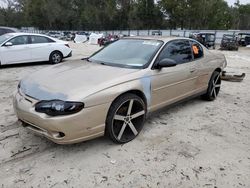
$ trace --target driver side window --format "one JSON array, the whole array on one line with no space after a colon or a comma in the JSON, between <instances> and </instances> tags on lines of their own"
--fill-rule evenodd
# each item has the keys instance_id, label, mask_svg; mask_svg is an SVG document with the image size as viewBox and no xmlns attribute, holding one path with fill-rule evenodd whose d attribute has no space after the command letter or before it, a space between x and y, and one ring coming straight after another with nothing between
<instances>
[{"instance_id":1,"label":"driver side window","mask_svg":"<svg viewBox=\"0 0 250 188\"><path fill-rule=\"evenodd\" d=\"M28 44L28 36L20 36L16 37L12 39L9 41L7 42L10 42L14 45L21 45Z\"/></svg>"},{"instance_id":2,"label":"driver side window","mask_svg":"<svg viewBox=\"0 0 250 188\"><path fill-rule=\"evenodd\" d=\"M170 42L169 42L164 48L160 54L158 58L158 61L162 61L161 60L166 58L174 60L177 64L181 64L189 62L193 60L191 47L189 41L187 40L175 40Z\"/></svg>"}]
</instances>

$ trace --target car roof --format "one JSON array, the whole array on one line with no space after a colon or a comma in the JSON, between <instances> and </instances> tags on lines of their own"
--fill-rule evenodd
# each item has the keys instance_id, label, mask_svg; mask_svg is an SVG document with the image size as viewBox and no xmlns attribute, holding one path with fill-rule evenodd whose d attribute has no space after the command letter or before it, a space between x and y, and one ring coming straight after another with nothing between
<instances>
[{"instance_id":1,"label":"car roof","mask_svg":"<svg viewBox=\"0 0 250 188\"><path fill-rule=\"evenodd\" d=\"M18 29L10 27L0 26L0 29L5 29L12 30L14 32L18 32Z\"/></svg>"},{"instance_id":2,"label":"car roof","mask_svg":"<svg viewBox=\"0 0 250 188\"><path fill-rule=\"evenodd\" d=\"M238 33L238 35L250 35L250 33Z\"/></svg>"},{"instance_id":3,"label":"car roof","mask_svg":"<svg viewBox=\"0 0 250 188\"><path fill-rule=\"evenodd\" d=\"M189 34L197 34L195 35L199 34L202 34L215 35L215 33L211 32L192 32Z\"/></svg>"},{"instance_id":4,"label":"car roof","mask_svg":"<svg viewBox=\"0 0 250 188\"><path fill-rule=\"evenodd\" d=\"M215 33L209 32L201 32L198 34L206 34L211 35L215 35Z\"/></svg>"},{"instance_id":5,"label":"car roof","mask_svg":"<svg viewBox=\"0 0 250 188\"><path fill-rule=\"evenodd\" d=\"M171 40L182 39L190 40L194 41L196 40L187 37L183 37L171 36L168 37L164 36L131 36L129 37L123 37L126 39L134 39L149 40L159 40L165 42L165 43L171 41Z\"/></svg>"},{"instance_id":6,"label":"car roof","mask_svg":"<svg viewBox=\"0 0 250 188\"><path fill-rule=\"evenodd\" d=\"M8 34L12 34L10 35L17 36L25 35L32 36L30 35L35 36L33 35L38 36L44 36L49 37L46 35L41 34L31 33L18 32L16 33L6 33Z\"/></svg>"}]
</instances>

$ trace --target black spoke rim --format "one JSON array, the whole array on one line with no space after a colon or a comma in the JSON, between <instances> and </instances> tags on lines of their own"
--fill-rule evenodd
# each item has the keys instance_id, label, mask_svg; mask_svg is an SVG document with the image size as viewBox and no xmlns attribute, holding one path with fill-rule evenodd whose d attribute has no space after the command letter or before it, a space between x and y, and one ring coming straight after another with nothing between
<instances>
[{"instance_id":1,"label":"black spoke rim","mask_svg":"<svg viewBox=\"0 0 250 188\"><path fill-rule=\"evenodd\" d=\"M139 100L135 99L131 99L122 103L117 109L114 115L112 122L112 130L115 137L118 141L123 142L127 142L134 139L139 133L141 130L143 126L145 116L145 112L144 105Z\"/></svg>"},{"instance_id":2,"label":"black spoke rim","mask_svg":"<svg viewBox=\"0 0 250 188\"><path fill-rule=\"evenodd\" d=\"M210 92L211 97L216 98L217 97L220 90L221 82L220 75L217 75L212 82L211 94Z\"/></svg>"}]
</instances>

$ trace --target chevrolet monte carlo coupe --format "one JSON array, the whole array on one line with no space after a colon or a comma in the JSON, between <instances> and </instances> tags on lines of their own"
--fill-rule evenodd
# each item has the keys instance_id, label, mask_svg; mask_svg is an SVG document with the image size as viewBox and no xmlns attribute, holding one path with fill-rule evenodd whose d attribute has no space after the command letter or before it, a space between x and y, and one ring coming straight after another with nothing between
<instances>
[{"instance_id":1,"label":"chevrolet monte carlo coupe","mask_svg":"<svg viewBox=\"0 0 250 188\"><path fill-rule=\"evenodd\" d=\"M138 38L134 37L121 39L102 49L88 58L82 60L70 62L53 66L32 74L25 78L19 83L17 91L14 96L14 107L18 118L24 126L49 139L59 144L67 144L79 142L95 138L107 134L115 143L126 143L132 140L139 134L143 127L147 114L158 109L189 97L201 95L205 99L210 101L215 100L220 90L221 82L220 76L222 71L226 66L226 60L224 56L207 50L204 46L192 39L182 38Z\"/></svg>"},{"instance_id":2,"label":"chevrolet monte carlo coupe","mask_svg":"<svg viewBox=\"0 0 250 188\"><path fill-rule=\"evenodd\" d=\"M44 35L37 34L21 33L8 33L0 36L0 66L9 64L28 63L33 62L50 61L50 63L55 64L60 63L64 57L65 58L70 57L72 52L67 42L52 38L48 36Z\"/></svg>"}]
</instances>

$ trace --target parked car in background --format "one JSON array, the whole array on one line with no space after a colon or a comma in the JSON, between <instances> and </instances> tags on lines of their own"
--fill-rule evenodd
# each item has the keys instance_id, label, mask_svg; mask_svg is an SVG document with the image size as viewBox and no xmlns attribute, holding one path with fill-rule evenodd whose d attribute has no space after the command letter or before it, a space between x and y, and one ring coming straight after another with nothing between
<instances>
[{"instance_id":1,"label":"parked car in background","mask_svg":"<svg viewBox=\"0 0 250 188\"><path fill-rule=\"evenodd\" d=\"M194 40L185 38L173 38L151 37L145 38L136 37L121 39L109 45L86 59L62 64L47 68L32 74L22 80L19 84L14 97L14 106L18 119L22 122L24 126L38 134L42 135L59 144L67 144L79 142L95 138L107 134L114 142L122 144L126 143L134 139L139 134L143 127L147 114L163 107L193 96L197 96L201 95L204 99L211 101L216 99L219 93L221 85L220 75L226 65L226 60L223 54L212 52L208 50L198 42Z\"/></svg>"},{"instance_id":2,"label":"parked car in background","mask_svg":"<svg viewBox=\"0 0 250 188\"><path fill-rule=\"evenodd\" d=\"M71 41L72 35L72 33L67 31L63 31L65 32L62 32L60 36L56 37L56 38L60 39L60 40Z\"/></svg>"},{"instance_id":3,"label":"parked car in background","mask_svg":"<svg viewBox=\"0 0 250 188\"><path fill-rule=\"evenodd\" d=\"M0 36L7 33L13 33L18 32L18 29L14 28L6 27L1 27L0 25Z\"/></svg>"},{"instance_id":4,"label":"parked car in background","mask_svg":"<svg viewBox=\"0 0 250 188\"><path fill-rule=\"evenodd\" d=\"M215 42L216 38L214 33L191 33L189 37L190 38L194 39L198 41L206 47L209 48L213 47L211 48L215 49Z\"/></svg>"},{"instance_id":5,"label":"parked car in background","mask_svg":"<svg viewBox=\"0 0 250 188\"><path fill-rule=\"evenodd\" d=\"M108 34L104 36L103 37L98 39L98 44L101 46L106 46L118 40L119 40L119 36L118 35L114 35Z\"/></svg>"},{"instance_id":6,"label":"parked car in background","mask_svg":"<svg viewBox=\"0 0 250 188\"><path fill-rule=\"evenodd\" d=\"M82 31L78 31L77 33L76 31L76 34L81 35L86 35L88 37L90 34L86 32Z\"/></svg>"},{"instance_id":7,"label":"parked car in background","mask_svg":"<svg viewBox=\"0 0 250 188\"><path fill-rule=\"evenodd\" d=\"M54 38L59 38L63 36L63 34L59 32L50 31L47 33L45 34L47 35Z\"/></svg>"},{"instance_id":8,"label":"parked car in background","mask_svg":"<svg viewBox=\"0 0 250 188\"><path fill-rule=\"evenodd\" d=\"M250 45L250 33L238 33L238 42L239 46L245 46Z\"/></svg>"},{"instance_id":9,"label":"parked car in background","mask_svg":"<svg viewBox=\"0 0 250 188\"><path fill-rule=\"evenodd\" d=\"M245 37L245 42L246 46L249 46L250 44L250 35Z\"/></svg>"},{"instance_id":10,"label":"parked car in background","mask_svg":"<svg viewBox=\"0 0 250 188\"><path fill-rule=\"evenodd\" d=\"M155 35L160 36L162 35L162 32L159 30L155 31L152 31L152 35L155 36Z\"/></svg>"},{"instance_id":11,"label":"parked car in background","mask_svg":"<svg viewBox=\"0 0 250 188\"><path fill-rule=\"evenodd\" d=\"M67 42L62 41L50 37L45 35L36 34L20 33L8 33L0 36L0 65L10 64L25 63L31 62L50 61L53 65L61 62L63 58L71 57L72 51Z\"/></svg>"},{"instance_id":12,"label":"parked car in background","mask_svg":"<svg viewBox=\"0 0 250 188\"><path fill-rule=\"evenodd\" d=\"M238 50L238 45L237 36L234 35L224 34L222 39L221 42L221 46L220 44L221 50Z\"/></svg>"},{"instance_id":13,"label":"parked car in background","mask_svg":"<svg viewBox=\"0 0 250 188\"><path fill-rule=\"evenodd\" d=\"M67 32L63 32L63 35L60 39L62 40L71 41L72 37L73 37L73 33L69 31L65 31Z\"/></svg>"}]
</instances>

